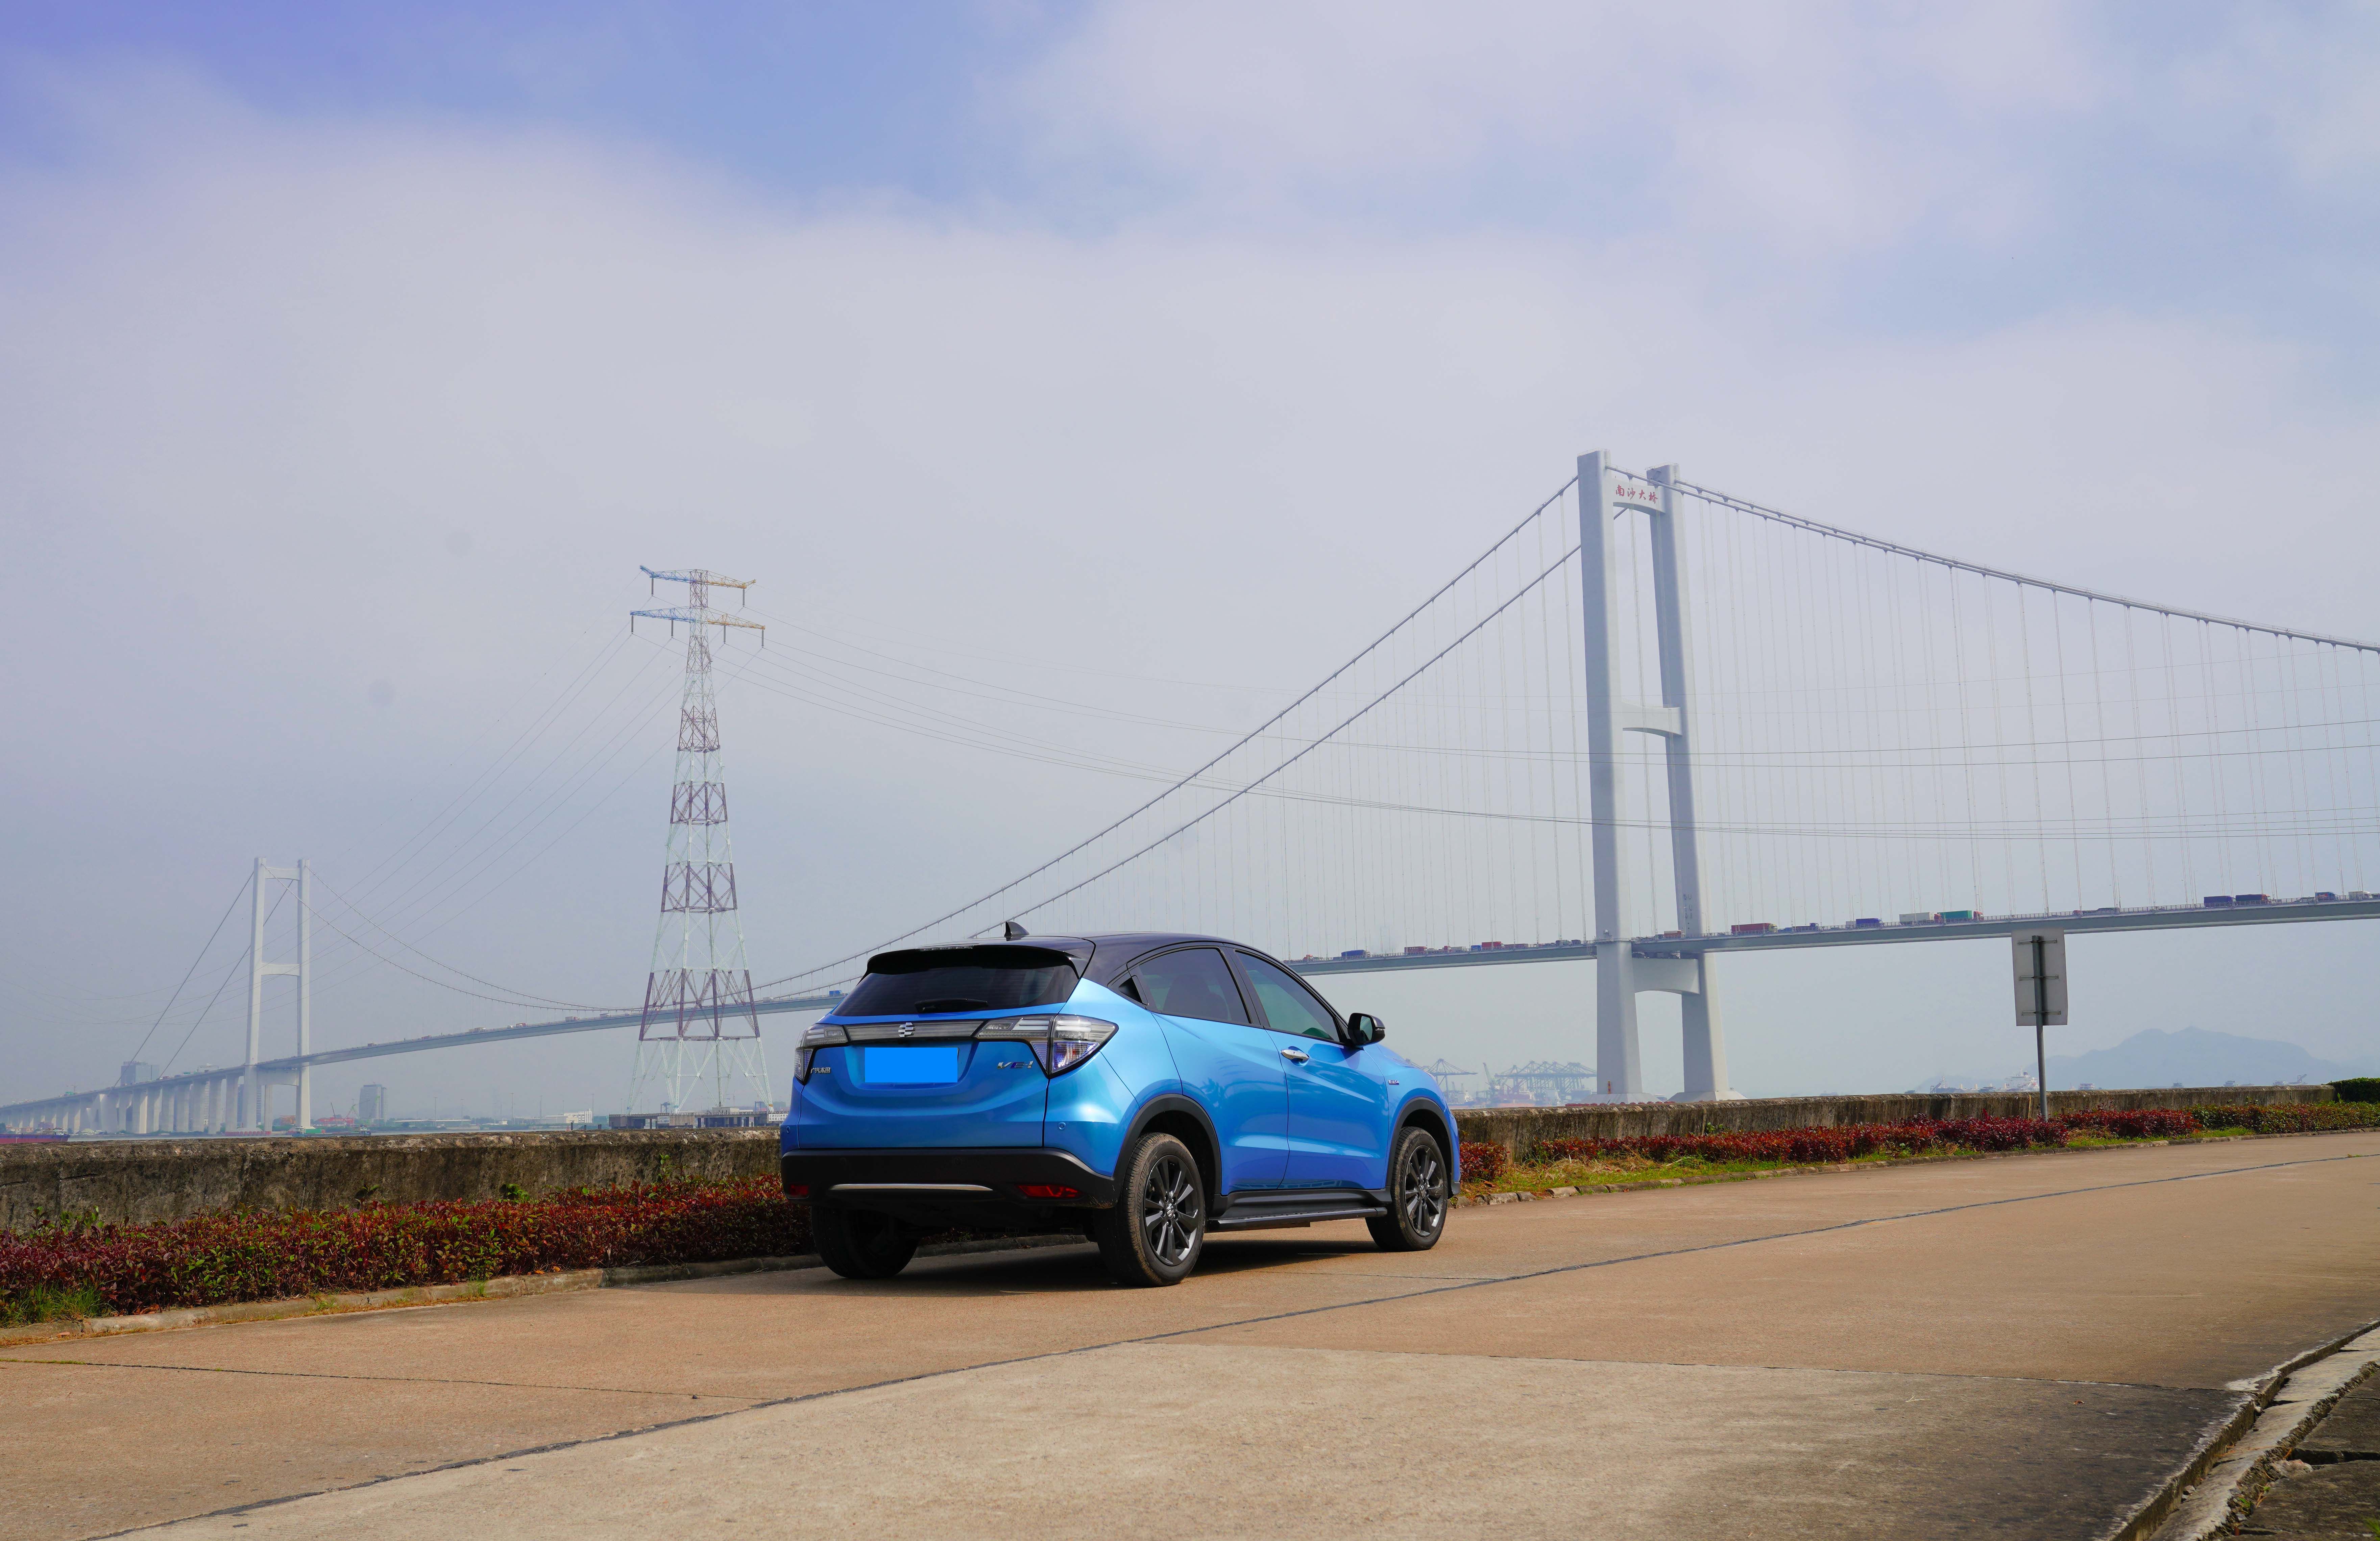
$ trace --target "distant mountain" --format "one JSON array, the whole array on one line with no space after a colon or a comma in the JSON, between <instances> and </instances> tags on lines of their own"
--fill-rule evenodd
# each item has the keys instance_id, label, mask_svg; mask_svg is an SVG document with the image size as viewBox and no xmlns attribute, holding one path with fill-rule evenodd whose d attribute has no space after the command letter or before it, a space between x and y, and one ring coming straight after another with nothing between
<instances>
[{"instance_id":1,"label":"distant mountain","mask_svg":"<svg viewBox=\"0 0 2380 1541\"><path fill-rule=\"evenodd\" d=\"M2082 1084L2113 1088L2218 1086L2229 1081L2252 1086L2326 1082L2380 1072L2380 1060L2344 1063L2318 1059L2298 1045L2192 1027L2172 1031L2146 1029L2114 1047L2072 1056L2049 1056L2047 1062L2051 1086L2064 1090Z\"/></svg>"}]
</instances>

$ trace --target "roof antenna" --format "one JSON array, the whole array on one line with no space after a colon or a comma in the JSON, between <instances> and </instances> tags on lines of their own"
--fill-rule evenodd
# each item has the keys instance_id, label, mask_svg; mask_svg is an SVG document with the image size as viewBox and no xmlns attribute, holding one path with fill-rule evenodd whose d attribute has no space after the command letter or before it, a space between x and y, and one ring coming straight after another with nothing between
<instances>
[{"instance_id":1,"label":"roof antenna","mask_svg":"<svg viewBox=\"0 0 2380 1541\"><path fill-rule=\"evenodd\" d=\"M1026 937L1029 934L1026 928L1017 921L1012 919L1002 922L1002 935L1004 940L1013 941Z\"/></svg>"}]
</instances>

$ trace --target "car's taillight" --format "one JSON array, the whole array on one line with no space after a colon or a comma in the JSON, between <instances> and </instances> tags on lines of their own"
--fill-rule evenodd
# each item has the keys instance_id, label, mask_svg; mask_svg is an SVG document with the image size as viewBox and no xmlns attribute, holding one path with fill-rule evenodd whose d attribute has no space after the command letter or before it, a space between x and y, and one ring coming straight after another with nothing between
<instances>
[{"instance_id":1,"label":"car's taillight","mask_svg":"<svg viewBox=\"0 0 2380 1541\"><path fill-rule=\"evenodd\" d=\"M1044 1058L1045 1068L1053 1075L1064 1073L1087 1060L1118 1031L1114 1024L1097 1019L1075 1016L1062 1016L1054 1019Z\"/></svg>"},{"instance_id":2,"label":"car's taillight","mask_svg":"<svg viewBox=\"0 0 2380 1541\"><path fill-rule=\"evenodd\" d=\"M806 1084L810 1077L815 1055L821 1050L848 1044L848 1036L843 1025L821 1022L813 1025L804 1033L797 1050L795 1074L797 1082Z\"/></svg>"},{"instance_id":3,"label":"car's taillight","mask_svg":"<svg viewBox=\"0 0 2380 1541\"><path fill-rule=\"evenodd\" d=\"M1116 1033L1116 1025L1100 1019L1074 1015L1036 1016L988 1020L978 1032L978 1038L1026 1042L1046 1073L1053 1076L1069 1071L1088 1059Z\"/></svg>"},{"instance_id":4,"label":"car's taillight","mask_svg":"<svg viewBox=\"0 0 2380 1541\"><path fill-rule=\"evenodd\" d=\"M784 1192L787 1197L793 1199L807 1199L810 1194L809 1184L787 1183L784 1186Z\"/></svg>"},{"instance_id":5,"label":"car's taillight","mask_svg":"<svg viewBox=\"0 0 2380 1541\"><path fill-rule=\"evenodd\" d=\"M1069 1186L1051 1184L1019 1184L1018 1191L1026 1197L1046 1200L1063 1200L1078 1198L1080 1195L1077 1189Z\"/></svg>"}]
</instances>

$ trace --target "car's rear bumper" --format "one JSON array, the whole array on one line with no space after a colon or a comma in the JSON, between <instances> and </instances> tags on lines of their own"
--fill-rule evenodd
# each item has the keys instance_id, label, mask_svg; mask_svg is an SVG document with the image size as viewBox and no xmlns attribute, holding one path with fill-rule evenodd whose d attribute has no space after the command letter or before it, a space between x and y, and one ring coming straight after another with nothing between
<instances>
[{"instance_id":1,"label":"car's rear bumper","mask_svg":"<svg viewBox=\"0 0 2380 1541\"><path fill-rule=\"evenodd\" d=\"M1112 1206L1115 1184L1067 1151L1044 1147L927 1147L857 1149L795 1149L781 1153L781 1176L788 1195L820 1203L937 1218L978 1211L1026 1209L1045 1214L1053 1209ZM1026 1186L1072 1190L1071 1197L1027 1194Z\"/></svg>"}]
</instances>

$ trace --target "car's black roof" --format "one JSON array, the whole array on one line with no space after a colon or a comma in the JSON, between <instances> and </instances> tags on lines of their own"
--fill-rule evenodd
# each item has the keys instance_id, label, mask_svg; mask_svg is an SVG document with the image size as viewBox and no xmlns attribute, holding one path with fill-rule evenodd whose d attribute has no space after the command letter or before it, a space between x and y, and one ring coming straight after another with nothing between
<instances>
[{"instance_id":1,"label":"car's black roof","mask_svg":"<svg viewBox=\"0 0 2380 1541\"><path fill-rule=\"evenodd\" d=\"M1261 950L1225 938L1194 933L1151 932L1100 933L1083 939L1093 943L1096 950L1085 976L1102 986L1113 984L1134 962L1152 952L1173 944L1201 942L1222 946L1239 946L1255 953Z\"/></svg>"},{"instance_id":2,"label":"car's black roof","mask_svg":"<svg viewBox=\"0 0 2380 1541\"><path fill-rule=\"evenodd\" d=\"M1151 932L1120 932L1077 936L1033 934L1013 940L954 944L961 947L990 947L1038 948L1068 955L1086 977L1103 986L1112 985L1131 965L1149 953L1173 944L1201 942L1221 946L1239 946L1255 953L1261 950L1223 938L1197 933ZM941 949L904 949L904 954ZM878 956L891 959L898 954L887 953Z\"/></svg>"}]
</instances>

